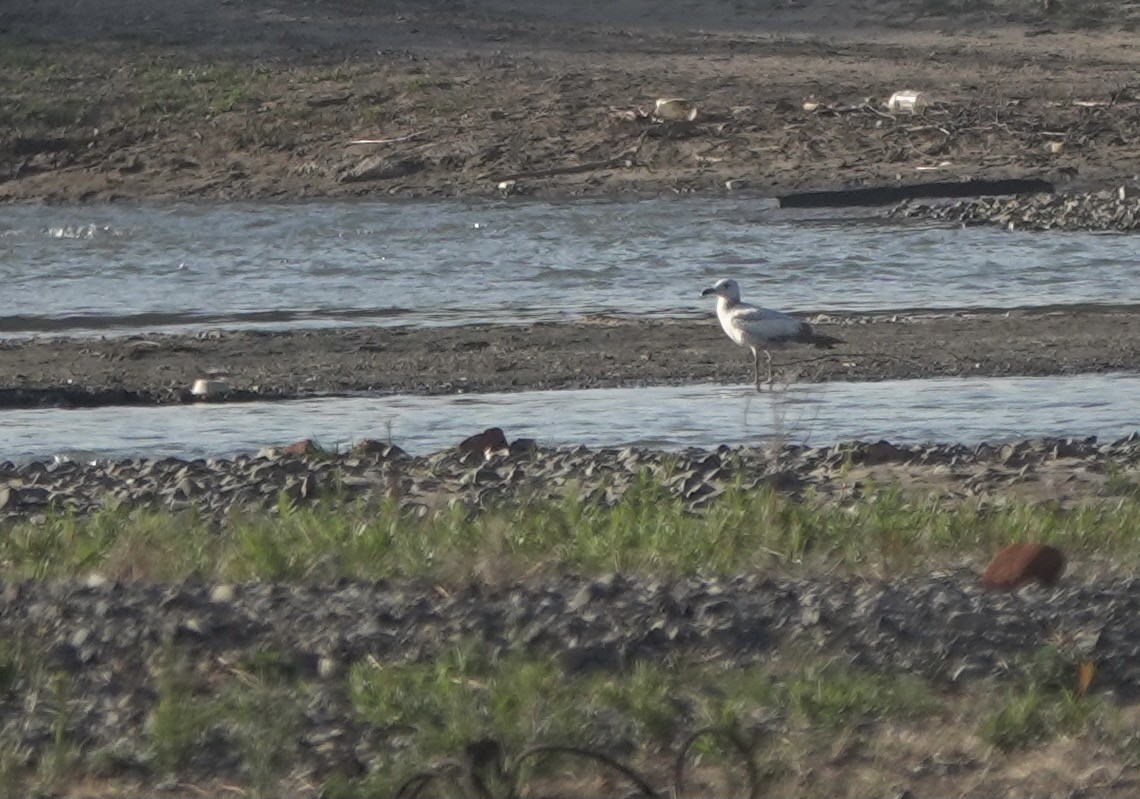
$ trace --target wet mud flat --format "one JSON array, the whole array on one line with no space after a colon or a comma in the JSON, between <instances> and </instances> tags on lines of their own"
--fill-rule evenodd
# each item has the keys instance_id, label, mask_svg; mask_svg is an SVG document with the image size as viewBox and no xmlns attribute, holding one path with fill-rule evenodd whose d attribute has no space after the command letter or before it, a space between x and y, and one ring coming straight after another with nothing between
<instances>
[{"instance_id":1,"label":"wet mud flat","mask_svg":"<svg viewBox=\"0 0 1140 799\"><path fill-rule=\"evenodd\" d=\"M424 328L355 328L277 331L209 331L191 334L146 334L115 338L43 338L0 341L0 406L162 404L194 401L190 391L197 378L216 377L229 387L219 400L281 399L327 393L368 392L423 394L679 384L706 381L738 384L752 380L751 353L730 343L712 316L699 320L592 317L576 322ZM1053 375L1140 370L1140 309L1125 306L1002 311L946 311L808 316L819 331L846 341L832 351L803 347L772 351L779 380L807 382L973 376Z\"/></svg>"}]
</instances>

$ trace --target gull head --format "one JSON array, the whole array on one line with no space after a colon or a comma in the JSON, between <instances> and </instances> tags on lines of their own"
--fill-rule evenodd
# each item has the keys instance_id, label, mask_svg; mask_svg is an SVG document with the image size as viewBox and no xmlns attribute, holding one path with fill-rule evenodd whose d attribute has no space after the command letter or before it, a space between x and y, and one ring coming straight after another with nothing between
<instances>
[{"instance_id":1,"label":"gull head","mask_svg":"<svg viewBox=\"0 0 1140 799\"><path fill-rule=\"evenodd\" d=\"M715 295L726 299L732 302L740 302L740 291L739 286L735 280L731 279L721 279L715 283L712 287L706 289L702 292L702 296L706 296Z\"/></svg>"}]
</instances>

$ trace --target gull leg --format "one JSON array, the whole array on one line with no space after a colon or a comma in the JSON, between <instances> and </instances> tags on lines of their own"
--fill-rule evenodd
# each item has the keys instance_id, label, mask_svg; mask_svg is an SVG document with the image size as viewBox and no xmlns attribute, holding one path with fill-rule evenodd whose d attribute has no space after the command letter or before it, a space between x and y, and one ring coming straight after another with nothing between
<instances>
[{"instance_id":1,"label":"gull leg","mask_svg":"<svg viewBox=\"0 0 1140 799\"><path fill-rule=\"evenodd\" d=\"M772 358L769 351L765 350L764 353L767 359L767 384L771 387L773 383Z\"/></svg>"},{"instance_id":2,"label":"gull leg","mask_svg":"<svg viewBox=\"0 0 1140 799\"><path fill-rule=\"evenodd\" d=\"M761 384L759 372L759 352L756 348L752 350L754 357L754 381L757 391L761 391Z\"/></svg>"}]
</instances>

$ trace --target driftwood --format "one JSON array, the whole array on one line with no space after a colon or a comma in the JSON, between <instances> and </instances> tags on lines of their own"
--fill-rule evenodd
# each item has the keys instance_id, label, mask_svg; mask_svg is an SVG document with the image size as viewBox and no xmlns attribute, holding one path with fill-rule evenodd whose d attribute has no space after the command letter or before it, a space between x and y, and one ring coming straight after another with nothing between
<instances>
[{"instance_id":1,"label":"driftwood","mask_svg":"<svg viewBox=\"0 0 1140 799\"><path fill-rule=\"evenodd\" d=\"M383 139L361 139L348 142L349 145L376 145L403 142L421 136L428 131L418 131L407 135L398 137Z\"/></svg>"},{"instance_id":2,"label":"driftwood","mask_svg":"<svg viewBox=\"0 0 1140 799\"><path fill-rule=\"evenodd\" d=\"M560 175L581 173L628 165L624 163L632 160L636 154L636 148L610 158L585 162L579 164L554 167L533 171L512 173L490 179L500 182L504 181L533 179Z\"/></svg>"}]
</instances>

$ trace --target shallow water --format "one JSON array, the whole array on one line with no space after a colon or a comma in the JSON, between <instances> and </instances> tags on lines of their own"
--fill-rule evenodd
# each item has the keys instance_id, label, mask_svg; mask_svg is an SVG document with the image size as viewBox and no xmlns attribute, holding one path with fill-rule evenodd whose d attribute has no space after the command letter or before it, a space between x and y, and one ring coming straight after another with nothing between
<instances>
[{"instance_id":1,"label":"shallow water","mask_svg":"<svg viewBox=\"0 0 1140 799\"><path fill-rule=\"evenodd\" d=\"M601 446L638 445L668 448L755 444L774 439L820 445L854 439L906 442L992 442L1043 435L1119 438L1140 427L1140 375L1099 375L1049 378L953 379L792 385L786 392L759 395L751 387L707 385L675 387L528 392L430 397L415 396L333 398L285 402L181 407L13 410L0 412L0 458L19 461L78 451L87 456L171 455L184 457L233 454L312 437L326 447L345 446L363 438L388 439L416 455L441 449L489 426L502 426L510 437L534 437L544 444Z\"/></svg>"},{"instance_id":2,"label":"shallow water","mask_svg":"<svg viewBox=\"0 0 1140 799\"><path fill-rule=\"evenodd\" d=\"M270 327L364 323L420 325L563 318L593 311L675 315L708 310L698 292L718 276L738 276L751 299L788 310L849 310L1140 302L1140 268L1131 237L1074 233L1035 233L885 224L841 216L782 211L763 200L730 198L663 198L620 202L466 202L259 204L166 204L0 207L0 336L48 332L133 331L191 326Z\"/></svg>"}]
</instances>

